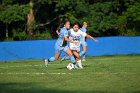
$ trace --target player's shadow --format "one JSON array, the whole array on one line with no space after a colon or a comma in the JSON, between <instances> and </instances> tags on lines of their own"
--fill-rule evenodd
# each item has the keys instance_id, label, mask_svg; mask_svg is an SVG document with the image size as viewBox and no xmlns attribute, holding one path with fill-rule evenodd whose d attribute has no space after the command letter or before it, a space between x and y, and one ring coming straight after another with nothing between
<instances>
[{"instance_id":1,"label":"player's shadow","mask_svg":"<svg viewBox=\"0 0 140 93\"><path fill-rule=\"evenodd\" d=\"M97 90L93 91L95 90L89 91L85 91L75 90L77 91L73 90L68 90L70 89L66 90L65 88L63 89L64 88L57 90L59 89L55 89L53 88L55 87L51 88L40 86L38 84L34 83L23 83L19 82L21 83L0 83L0 93L109 93L106 91L99 91ZM140 93L140 91L135 91L137 92L131 92L134 93ZM111 92L114 93L118 93L116 92ZM61 87L65 87L67 86L63 86Z\"/></svg>"},{"instance_id":2,"label":"player's shadow","mask_svg":"<svg viewBox=\"0 0 140 93\"><path fill-rule=\"evenodd\" d=\"M68 69L65 67L58 67L60 68L56 68L59 69Z\"/></svg>"},{"instance_id":3,"label":"player's shadow","mask_svg":"<svg viewBox=\"0 0 140 93\"><path fill-rule=\"evenodd\" d=\"M84 68L91 67L91 65L86 65L84 64L83 66Z\"/></svg>"}]
</instances>

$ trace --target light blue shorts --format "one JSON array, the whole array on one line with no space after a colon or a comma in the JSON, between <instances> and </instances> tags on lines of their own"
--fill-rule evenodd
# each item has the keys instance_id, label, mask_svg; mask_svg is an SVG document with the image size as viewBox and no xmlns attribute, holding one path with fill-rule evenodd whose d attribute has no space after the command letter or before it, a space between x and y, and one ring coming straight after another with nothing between
<instances>
[{"instance_id":1,"label":"light blue shorts","mask_svg":"<svg viewBox=\"0 0 140 93\"><path fill-rule=\"evenodd\" d=\"M55 54L60 54L63 50L64 52L68 49L69 49L68 45L63 47L56 45L55 46Z\"/></svg>"},{"instance_id":2,"label":"light blue shorts","mask_svg":"<svg viewBox=\"0 0 140 93\"><path fill-rule=\"evenodd\" d=\"M83 46L87 46L87 42L81 42L82 47Z\"/></svg>"}]
</instances>

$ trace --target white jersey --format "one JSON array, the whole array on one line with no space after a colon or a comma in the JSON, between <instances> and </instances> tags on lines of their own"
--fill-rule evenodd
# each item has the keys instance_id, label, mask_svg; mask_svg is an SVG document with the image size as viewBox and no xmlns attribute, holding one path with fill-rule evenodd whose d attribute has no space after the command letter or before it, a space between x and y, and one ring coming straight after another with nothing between
<instances>
[{"instance_id":1,"label":"white jersey","mask_svg":"<svg viewBox=\"0 0 140 93\"><path fill-rule=\"evenodd\" d=\"M71 43L70 44L70 49L72 50L76 50L78 53L80 50L80 42L81 44L80 39L81 37L85 37L86 35L86 33L81 31L80 29L76 32L72 29L70 29L69 32L69 39L71 39L73 41L77 42L77 44Z\"/></svg>"}]
</instances>

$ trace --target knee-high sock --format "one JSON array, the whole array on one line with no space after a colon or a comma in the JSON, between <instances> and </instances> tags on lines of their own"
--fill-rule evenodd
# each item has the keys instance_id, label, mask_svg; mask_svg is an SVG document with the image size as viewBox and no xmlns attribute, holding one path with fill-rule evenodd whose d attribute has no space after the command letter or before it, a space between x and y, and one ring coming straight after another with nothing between
<instances>
[{"instance_id":1,"label":"knee-high sock","mask_svg":"<svg viewBox=\"0 0 140 93\"><path fill-rule=\"evenodd\" d=\"M70 56L66 56L65 59L66 60L70 59Z\"/></svg>"},{"instance_id":2,"label":"knee-high sock","mask_svg":"<svg viewBox=\"0 0 140 93\"><path fill-rule=\"evenodd\" d=\"M75 56L70 56L71 63L74 63L72 64L76 63L76 61L74 57Z\"/></svg>"},{"instance_id":3,"label":"knee-high sock","mask_svg":"<svg viewBox=\"0 0 140 93\"><path fill-rule=\"evenodd\" d=\"M82 58L83 59L85 59L86 55L85 53Z\"/></svg>"},{"instance_id":4,"label":"knee-high sock","mask_svg":"<svg viewBox=\"0 0 140 93\"><path fill-rule=\"evenodd\" d=\"M81 59L77 61L79 67L82 68L83 68L82 64Z\"/></svg>"},{"instance_id":5,"label":"knee-high sock","mask_svg":"<svg viewBox=\"0 0 140 93\"><path fill-rule=\"evenodd\" d=\"M85 52L83 51L80 52L80 57L83 57L85 54Z\"/></svg>"}]
</instances>

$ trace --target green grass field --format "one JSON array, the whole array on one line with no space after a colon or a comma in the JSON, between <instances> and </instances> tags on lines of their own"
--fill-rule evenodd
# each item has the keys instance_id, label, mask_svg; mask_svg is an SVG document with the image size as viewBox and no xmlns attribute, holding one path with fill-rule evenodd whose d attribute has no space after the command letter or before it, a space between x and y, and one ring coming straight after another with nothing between
<instances>
[{"instance_id":1,"label":"green grass field","mask_svg":"<svg viewBox=\"0 0 140 93\"><path fill-rule=\"evenodd\" d=\"M116 56L94 57L88 57L86 62L83 62L84 69L79 69L70 71L66 69L66 65L70 62L68 61L63 61L61 64L59 60L53 63L49 64L48 68L45 67L43 62L40 60L17 61L11 62L0 62L0 93L73 93L125 93L140 93L140 55L135 55L131 56L130 55L126 56Z\"/></svg>"}]
</instances>

